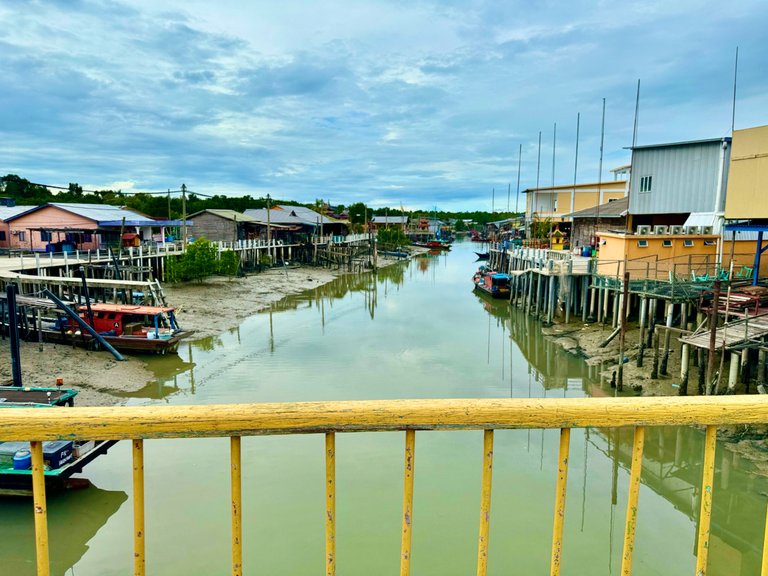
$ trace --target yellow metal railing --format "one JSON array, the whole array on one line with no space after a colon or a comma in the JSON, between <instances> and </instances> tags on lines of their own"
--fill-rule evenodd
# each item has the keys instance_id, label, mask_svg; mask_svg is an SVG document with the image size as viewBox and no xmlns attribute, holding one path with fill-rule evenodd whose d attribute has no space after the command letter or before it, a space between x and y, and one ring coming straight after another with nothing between
<instances>
[{"instance_id":1,"label":"yellow metal railing","mask_svg":"<svg viewBox=\"0 0 768 576\"><path fill-rule=\"evenodd\" d=\"M644 441L645 426L702 425L706 427L697 554L696 576L707 575L717 425L768 423L768 399L758 396L730 396L724 397L438 400L285 403L199 406L158 406L113 408L17 409L0 411L0 426L7 441L31 441L37 568L39 575L49 575L48 543L42 441L64 439L132 440L134 517L134 574L145 575L144 476L143 443L145 439L205 437L231 437L231 457L232 575L242 575L242 527L241 436L325 433L326 575L333 576L336 570L336 522L335 433L405 430L404 483L400 575L410 575L416 436L417 430L484 430L482 482L477 565L477 576L486 575L490 519L494 429L557 428L561 429L551 556L551 575L559 575L562 559L570 428L634 426L634 435L621 575L631 575ZM764 545L762 575L768 575L768 545Z\"/></svg>"}]
</instances>

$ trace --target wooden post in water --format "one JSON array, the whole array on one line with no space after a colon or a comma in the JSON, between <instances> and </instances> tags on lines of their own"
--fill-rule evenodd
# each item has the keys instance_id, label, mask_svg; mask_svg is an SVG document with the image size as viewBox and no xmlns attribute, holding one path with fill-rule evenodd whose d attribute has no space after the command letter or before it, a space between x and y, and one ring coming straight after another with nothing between
<instances>
[{"instance_id":1,"label":"wooden post in water","mask_svg":"<svg viewBox=\"0 0 768 576\"><path fill-rule=\"evenodd\" d=\"M646 296L642 296L640 301L639 322L640 326L639 347L636 365L638 367L642 367L645 347L646 327L647 322L646 315L647 317L648 300Z\"/></svg>"},{"instance_id":2,"label":"wooden post in water","mask_svg":"<svg viewBox=\"0 0 768 576\"><path fill-rule=\"evenodd\" d=\"M682 347L681 370L681 382L679 390L679 396L686 396L688 393L689 369L690 351L690 344L683 344Z\"/></svg>"},{"instance_id":3,"label":"wooden post in water","mask_svg":"<svg viewBox=\"0 0 768 576\"><path fill-rule=\"evenodd\" d=\"M618 391L623 391L623 379L624 353L626 329L627 317L627 309L629 298L629 291L630 275L625 266L623 281L623 291L621 299L620 322L619 347L619 361L617 387Z\"/></svg>"},{"instance_id":4,"label":"wooden post in water","mask_svg":"<svg viewBox=\"0 0 768 576\"><path fill-rule=\"evenodd\" d=\"M711 395L714 382L714 369L716 342L716 335L718 319L719 300L721 285L720 280L716 280L714 284L714 292L713 296L712 309L710 313L710 335L705 386L706 394ZM725 354L725 347L721 353Z\"/></svg>"},{"instance_id":5,"label":"wooden post in water","mask_svg":"<svg viewBox=\"0 0 768 576\"><path fill-rule=\"evenodd\" d=\"M731 352L730 354L729 375L727 393L732 395L735 391L735 387L738 379L738 372L740 360L740 356L738 352ZM726 353L725 348L722 353L724 354Z\"/></svg>"},{"instance_id":6,"label":"wooden post in water","mask_svg":"<svg viewBox=\"0 0 768 576\"><path fill-rule=\"evenodd\" d=\"M654 351L651 375L650 374L651 379L658 379L659 371L659 357L660 353L659 346L659 336L657 332L653 338L653 349Z\"/></svg>"},{"instance_id":7,"label":"wooden post in water","mask_svg":"<svg viewBox=\"0 0 768 576\"><path fill-rule=\"evenodd\" d=\"M666 328L664 336L664 350L661 361L660 373L663 375L668 375L668 363L670 352L671 330L674 314L674 305L673 301L668 301L666 304Z\"/></svg>"}]
</instances>

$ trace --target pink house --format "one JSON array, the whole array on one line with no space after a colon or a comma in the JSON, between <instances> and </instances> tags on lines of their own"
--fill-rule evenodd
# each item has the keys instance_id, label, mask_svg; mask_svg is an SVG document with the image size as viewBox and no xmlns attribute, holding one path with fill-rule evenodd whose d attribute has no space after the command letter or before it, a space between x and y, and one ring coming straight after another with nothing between
<instances>
[{"instance_id":1,"label":"pink house","mask_svg":"<svg viewBox=\"0 0 768 576\"><path fill-rule=\"evenodd\" d=\"M10 235L10 227L6 220L19 214L30 210L34 208L34 206L0 206L0 249L8 249L10 246L11 233Z\"/></svg>"},{"instance_id":2,"label":"pink house","mask_svg":"<svg viewBox=\"0 0 768 576\"><path fill-rule=\"evenodd\" d=\"M96 249L109 245L116 246L121 244L120 232L137 236L141 241L152 242L154 237L162 238L166 226L181 225L179 221L165 221L157 220L133 210L110 205L90 204L49 203L36 207L32 207L6 219L5 223L8 227L9 248L54 252Z\"/></svg>"}]
</instances>

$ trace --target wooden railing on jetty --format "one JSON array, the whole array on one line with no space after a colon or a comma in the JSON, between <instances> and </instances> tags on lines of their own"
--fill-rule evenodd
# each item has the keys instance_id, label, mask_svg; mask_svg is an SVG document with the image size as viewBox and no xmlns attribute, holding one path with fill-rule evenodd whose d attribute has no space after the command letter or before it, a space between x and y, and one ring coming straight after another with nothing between
<instances>
[{"instance_id":1,"label":"wooden railing on jetty","mask_svg":"<svg viewBox=\"0 0 768 576\"><path fill-rule=\"evenodd\" d=\"M170 438L230 437L231 485L231 533L232 575L242 575L242 483L241 436L308 434L325 434L325 501L326 576L336 574L336 515L335 434L345 432L405 431L404 486L400 566L400 575L410 575L415 465L416 432L431 430L484 430L480 516L476 574L485 576L488 563L494 430L560 428L560 439L551 553L551 575L559 575L563 556L563 535L571 428L596 427L606 428L635 427L621 570L622 576L631 574L635 538L645 429L649 426L705 425L706 429L695 575L707 575L714 479L717 426L768 423L768 399L749 395L729 397L431 400L290 403L229 405L74 408L58 410L17 409L0 411L0 426L7 441L31 441L37 569L40 576L49 575L48 540L42 440L88 440L96 434L102 440L128 440L132 441L134 517L134 575L145 575L144 470L144 440ZM768 543L763 548L763 574L768 570Z\"/></svg>"}]
</instances>

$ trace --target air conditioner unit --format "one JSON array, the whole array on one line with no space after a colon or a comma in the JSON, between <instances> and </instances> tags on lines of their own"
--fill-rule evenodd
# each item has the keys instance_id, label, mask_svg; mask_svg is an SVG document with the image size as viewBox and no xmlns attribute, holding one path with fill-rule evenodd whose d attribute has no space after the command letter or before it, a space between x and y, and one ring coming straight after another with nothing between
<instances>
[{"instance_id":1,"label":"air conditioner unit","mask_svg":"<svg viewBox=\"0 0 768 576\"><path fill-rule=\"evenodd\" d=\"M679 225L669 226L669 234L672 235L680 235L684 233L684 227Z\"/></svg>"},{"instance_id":2,"label":"air conditioner unit","mask_svg":"<svg viewBox=\"0 0 768 576\"><path fill-rule=\"evenodd\" d=\"M653 233L657 235L664 235L668 234L668 227L665 225L657 225L653 227Z\"/></svg>"},{"instance_id":3,"label":"air conditioner unit","mask_svg":"<svg viewBox=\"0 0 768 576\"><path fill-rule=\"evenodd\" d=\"M685 233L689 235L696 235L700 234L700 227L698 226L689 226L685 227Z\"/></svg>"},{"instance_id":4,"label":"air conditioner unit","mask_svg":"<svg viewBox=\"0 0 768 576\"><path fill-rule=\"evenodd\" d=\"M651 234L651 226L645 225L639 225L636 230L636 234L641 235L646 235Z\"/></svg>"},{"instance_id":5,"label":"air conditioner unit","mask_svg":"<svg viewBox=\"0 0 768 576\"><path fill-rule=\"evenodd\" d=\"M19 231L17 230L12 230L11 233L12 235L17 236L19 233Z\"/></svg>"},{"instance_id":6,"label":"air conditioner unit","mask_svg":"<svg viewBox=\"0 0 768 576\"><path fill-rule=\"evenodd\" d=\"M713 226L701 226L700 229L700 233L704 235L710 235L714 234L714 231Z\"/></svg>"}]
</instances>

